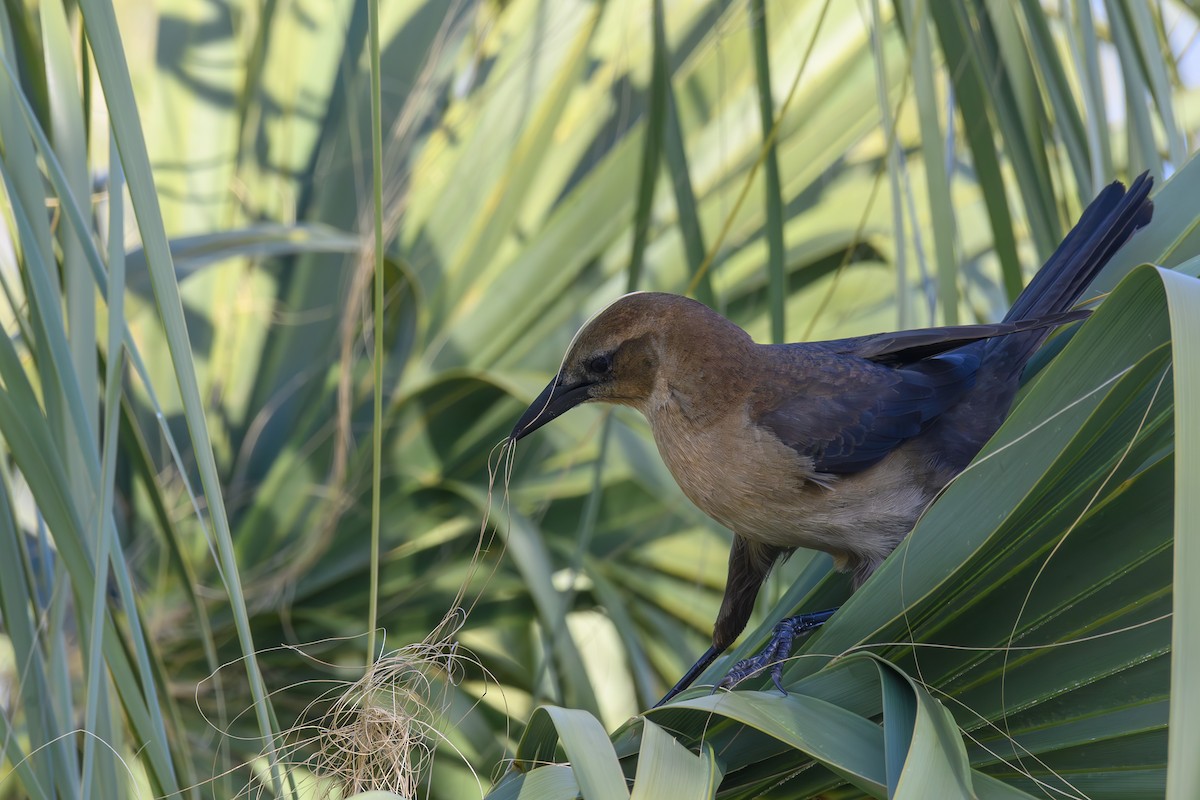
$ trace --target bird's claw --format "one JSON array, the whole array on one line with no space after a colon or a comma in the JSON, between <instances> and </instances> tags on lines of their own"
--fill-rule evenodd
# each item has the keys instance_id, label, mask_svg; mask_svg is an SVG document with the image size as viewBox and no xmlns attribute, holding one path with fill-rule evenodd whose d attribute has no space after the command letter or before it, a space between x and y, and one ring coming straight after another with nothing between
<instances>
[{"instance_id":1,"label":"bird's claw","mask_svg":"<svg viewBox=\"0 0 1200 800\"><path fill-rule=\"evenodd\" d=\"M789 624L790 619L777 624L772 637L764 648L756 655L737 662L714 688L714 692L718 689L731 689L744 680L756 675L770 667L772 681L782 694L787 694L781 683L782 663L790 654L794 635Z\"/></svg>"},{"instance_id":2,"label":"bird's claw","mask_svg":"<svg viewBox=\"0 0 1200 800\"><path fill-rule=\"evenodd\" d=\"M731 689L742 681L758 674L769 667L772 681L783 696L788 694L781 683L783 662L791 655L793 643L796 637L808 634L823 625L837 609L830 609L825 611L813 612L783 619L775 626L772 637L758 654L736 663L713 689Z\"/></svg>"}]
</instances>

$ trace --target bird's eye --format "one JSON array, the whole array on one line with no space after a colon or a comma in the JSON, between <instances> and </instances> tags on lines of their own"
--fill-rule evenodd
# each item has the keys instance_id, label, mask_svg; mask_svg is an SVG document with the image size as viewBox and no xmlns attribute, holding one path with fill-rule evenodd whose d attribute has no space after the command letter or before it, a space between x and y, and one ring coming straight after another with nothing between
<instances>
[{"instance_id":1,"label":"bird's eye","mask_svg":"<svg viewBox=\"0 0 1200 800\"><path fill-rule=\"evenodd\" d=\"M612 365L612 359L610 355L606 354L601 354L592 357L586 362L585 367L590 373L598 375L606 375L611 371Z\"/></svg>"}]
</instances>

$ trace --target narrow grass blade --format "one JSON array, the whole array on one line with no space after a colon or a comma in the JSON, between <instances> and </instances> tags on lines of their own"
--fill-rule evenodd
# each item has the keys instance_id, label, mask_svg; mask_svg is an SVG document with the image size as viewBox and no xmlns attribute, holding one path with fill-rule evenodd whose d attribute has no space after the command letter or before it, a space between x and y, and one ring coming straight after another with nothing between
<instances>
[{"instance_id":1,"label":"narrow grass blade","mask_svg":"<svg viewBox=\"0 0 1200 800\"><path fill-rule=\"evenodd\" d=\"M1109 17L1115 24L1110 25L1109 31L1119 56L1119 64L1124 84L1125 110L1125 121L1128 137L1128 168L1133 175L1147 169L1156 175L1161 175L1158 153L1148 101L1151 91L1146 74L1138 61L1141 56L1135 32L1129 23L1125 5L1117 0L1106 0L1105 6Z\"/></svg>"},{"instance_id":2,"label":"narrow grass blade","mask_svg":"<svg viewBox=\"0 0 1200 800\"><path fill-rule=\"evenodd\" d=\"M654 0L652 8L652 36L651 77L649 86L642 155L637 193L637 204L634 214L633 233L628 270L627 291L635 291L640 284L645 253L652 216L654 196L660 170L668 91L668 56L665 34L665 14L662 0Z\"/></svg>"},{"instance_id":3,"label":"narrow grass blade","mask_svg":"<svg viewBox=\"0 0 1200 800\"><path fill-rule=\"evenodd\" d=\"M1061 138L1077 183L1080 200L1090 199L1107 181L1111 171L1093 171L1095 160L1103 151L1091 152L1099 142L1089 142L1075 97L1075 92L1068 78L1063 59L1051 28L1049 12L1036 0L1021 0L1020 9L1029 43L1020 37L1014 37L1012 52L1018 48L1027 50L1036 63L1039 78L1045 82L1046 97L1051 111L1055 134ZM1084 83L1086 103L1090 112L1097 111L1095 122L1103 125L1105 119L1103 101L1094 107L1087 96L1088 84L1077 64L1076 73ZM1006 14L1015 25L1017 6L992 2L989 7L993 15ZM1065 34L1075 52L1080 28L1071 26ZM1078 11L1081 4L1069 3L1063 13ZM1089 55L1095 57L1094 48ZM965 99L960 95L959 104Z\"/></svg>"},{"instance_id":4,"label":"narrow grass blade","mask_svg":"<svg viewBox=\"0 0 1200 800\"><path fill-rule=\"evenodd\" d=\"M107 0L86 0L79 5L95 59L97 73L106 98L132 202L146 252L154 288L184 406L184 412L212 520L224 579L230 598L260 732L272 767L272 781L276 792L282 788L275 762L275 731L272 727L268 693L257 663L250 623L240 583L216 465L214 460L181 303L144 140L141 135L139 116L112 6Z\"/></svg>"},{"instance_id":5,"label":"narrow grass blade","mask_svg":"<svg viewBox=\"0 0 1200 800\"><path fill-rule=\"evenodd\" d=\"M768 244L768 292L771 321L771 340L776 343L784 343L786 326L785 316L786 284L783 230L783 200L774 130L777 124L772 91L767 33L768 24L765 3L761 0L751 0L748 10L755 57L755 72L764 149L762 153L766 212L766 225L765 232Z\"/></svg>"},{"instance_id":6,"label":"narrow grass blade","mask_svg":"<svg viewBox=\"0 0 1200 800\"><path fill-rule=\"evenodd\" d=\"M973 46L964 34L965 22L960 7L933 5L930 9L936 24L939 41L947 62L955 93L955 100L991 225L994 249L999 260L1006 293L1010 301L1017 297L1024 285L1013 220L999 155L995 146L996 134L991 121L985 77Z\"/></svg>"},{"instance_id":7,"label":"narrow grass blade","mask_svg":"<svg viewBox=\"0 0 1200 800\"><path fill-rule=\"evenodd\" d=\"M1162 271L1161 275L1170 313L1176 402L1175 451L1174 562L1169 756L1167 778L1167 797L1171 800L1200 796L1200 765L1194 755L1200 747L1200 687L1194 677L1200 673L1200 595L1193 577L1200 573L1200 501L1194 488L1200 480L1200 416L1195 399L1200 393L1200 312L1200 280L1174 272Z\"/></svg>"},{"instance_id":8,"label":"narrow grass blade","mask_svg":"<svg viewBox=\"0 0 1200 800\"><path fill-rule=\"evenodd\" d=\"M927 5L913 0L904 0L900 4L908 33L913 38L911 51L914 90L920 124L922 153L930 206L929 211L933 228L939 300L944 324L953 325L958 323L959 296L957 283L958 275L956 252L955 213L950 198L950 177L947 171L950 155L946 149L946 139L939 117L937 80L933 65L933 51Z\"/></svg>"},{"instance_id":9,"label":"narrow grass blade","mask_svg":"<svg viewBox=\"0 0 1200 800\"><path fill-rule=\"evenodd\" d=\"M697 300L715 308L716 300L712 285L711 268L704 269L707 251L698 212L697 205L675 93L673 86L668 82L665 103L665 132L664 153L673 188L679 229L683 242L691 278L686 293L694 292Z\"/></svg>"},{"instance_id":10,"label":"narrow grass blade","mask_svg":"<svg viewBox=\"0 0 1200 800\"><path fill-rule=\"evenodd\" d=\"M1132 65L1140 69L1154 104L1156 115L1166 140L1167 159L1173 164L1182 165L1189 155L1189 149L1175 116L1173 81L1168 72L1168 65L1173 64L1174 58L1168 48L1165 32L1161 32L1151 4L1125 0L1121 6L1124 13L1124 21L1130 32L1133 46L1138 54Z\"/></svg>"},{"instance_id":11,"label":"narrow grass blade","mask_svg":"<svg viewBox=\"0 0 1200 800\"><path fill-rule=\"evenodd\" d=\"M1075 63L1075 72L1082 85L1086 120L1085 126L1089 153L1089 181L1080 180L1080 200L1090 199L1094 193L1113 173L1113 156L1103 82L1099 62L1099 44L1091 2L1072 2L1066 7L1069 23L1067 37ZM1041 6L1034 0L1023 0L1027 16L1041 20L1044 16ZM1041 46L1041 51L1046 52L1048 48Z\"/></svg>"}]
</instances>

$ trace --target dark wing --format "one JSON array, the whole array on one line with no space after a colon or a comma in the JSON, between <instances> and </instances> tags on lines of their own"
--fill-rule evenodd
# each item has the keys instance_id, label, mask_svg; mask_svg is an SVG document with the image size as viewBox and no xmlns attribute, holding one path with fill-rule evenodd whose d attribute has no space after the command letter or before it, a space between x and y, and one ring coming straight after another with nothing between
<instances>
[{"instance_id":1,"label":"dark wing","mask_svg":"<svg viewBox=\"0 0 1200 800\"><path fill-rule=\"evenodd\" d=\"M834 474L851 474L876 464L904 441L921 433L962 398L974 383L981 356L980 348L969 348L924 359L904 367L887 367L858 357L833 355L814 348L800 349L793 345L781 352L782 372L751 402L751 418L801 454L811 458L817 471Z\"/></svg>"},{"instance_id":2,"label":"dark wing","mask_svg":"<svg viewBox=\"0 0 1200 800\"><path fill-rule=\"evenodd\" d=\"M910 364L979 341L1026 331L1059 326L1085 318L1092 313L1084 308L1036 318L988 324L950 326L911 330L822 342L818 344L835 353L853 355L883 364L896 365Z\"/></svg>"}]
</instances>

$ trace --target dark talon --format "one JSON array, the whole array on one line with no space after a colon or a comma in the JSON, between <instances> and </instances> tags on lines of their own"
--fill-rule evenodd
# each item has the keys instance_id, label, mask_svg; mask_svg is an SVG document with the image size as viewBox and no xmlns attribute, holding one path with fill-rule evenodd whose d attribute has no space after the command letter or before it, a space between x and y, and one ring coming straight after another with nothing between
<instances>
[{"instance_id":1,"label":"dark talon","mask_svg":"<svg viewBox=\"0 0 1200 800\"><path fill-rule=\"evenodd\" d=\"M808 634L825 623L837 609L804 614L783 619L775 626L772 637L759 653L735 664L712 691L722 688L731 689L742 681L758 674L770 666L770 675L775 686L784 696L788 694L782 684L782 667L785 660L790 657L794 639L798 636Z\"/></svg>"}]
</instances>

